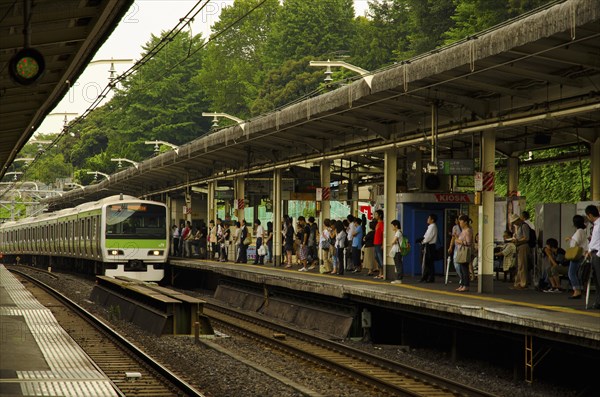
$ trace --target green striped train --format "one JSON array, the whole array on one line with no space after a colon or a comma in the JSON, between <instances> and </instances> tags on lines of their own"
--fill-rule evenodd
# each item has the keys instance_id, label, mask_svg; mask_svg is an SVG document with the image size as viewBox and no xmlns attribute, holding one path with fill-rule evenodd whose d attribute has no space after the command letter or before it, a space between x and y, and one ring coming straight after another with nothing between
<instances>
[{"instance_id":1,"label":"green striped train","mask_svg":"<svg viewBox=\"0 0 600 397\"><path fill-rule=\"evenodd\" d=\"M167 209L163 203L144 200L129 196L120 195L108 197L95 202L85 203L73 208L8 222L0 225L0 251L3 255L6 263L19 260L23 263L29 263L39 266L54 266L83 272L114 276L124 276L145 281L160 281L164 275L164 265L167 259L169 248Z\"/></svg>"}]
</instances>

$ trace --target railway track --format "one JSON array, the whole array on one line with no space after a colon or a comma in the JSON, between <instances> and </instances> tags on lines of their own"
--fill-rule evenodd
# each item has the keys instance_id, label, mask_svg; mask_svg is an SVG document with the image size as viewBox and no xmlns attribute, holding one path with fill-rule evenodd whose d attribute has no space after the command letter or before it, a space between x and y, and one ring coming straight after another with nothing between
<instances>
[{"instance_id":1,"label":"railway track","mask_svg":"<svg viewBox=\"0 0 600 397\"><path fill-rule=\"evenodd\" d=\"M390 394L408 396L480 396L492 397L492 394L410 367L310 334L278 324L274 324L251 313L242 312L211 301L204 306L204 314L241 334L294 355L330 368L351 378Z\"/></svg>"},{"instance_id":2,"label":"railway track","mask_svg":"<svg viewBox=\"0 0 600 397\"><path fill-rule=\"evenodd\" d=\"M10 269L21 279L29 282L34 286L28 288L35 297L52 311L58 322L81 347L95 363L100 370L106 374L113 384L120 396L132 397L139 396L159 396L163 397L190 396L203 396L203 394L136 347L97 318L57 291L32 277L18 270ZM133 374L127 378L126 373Z\"/></svg>"}]
</instances>

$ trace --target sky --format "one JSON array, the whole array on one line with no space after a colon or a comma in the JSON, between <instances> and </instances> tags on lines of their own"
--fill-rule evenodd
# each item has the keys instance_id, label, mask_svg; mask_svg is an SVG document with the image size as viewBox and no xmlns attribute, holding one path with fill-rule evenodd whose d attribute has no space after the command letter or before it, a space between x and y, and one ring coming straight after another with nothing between
<instances>
[{"instance_id":1,"label":"sky","mask_svg":"<svg viewBox=\"0 0 600 397\"><path fill-rule=\"evenodd\" d=\"M150 38L151 34L158 36L161 32L170 30L191 10L198 1L194 0L136 0L109 38L98 51L91 62L76 82L72 82L69 92L63 99L49 114L34 134L57 133L61 130L66 117L67 122L82 114L94 101L108 83L109 71L112 62L116 71L117 75L128 69L135 61L141 57L142 47ZM234 0L210 0L206 6L191 24L192 34L202 33L205 38L210 35L210 27L217 21L222 8L233 5ZM368 7L368 0L354 0L356 15L363 15ZM198 109L199 113L204 110Z\"/></svg>"}]
</instances>

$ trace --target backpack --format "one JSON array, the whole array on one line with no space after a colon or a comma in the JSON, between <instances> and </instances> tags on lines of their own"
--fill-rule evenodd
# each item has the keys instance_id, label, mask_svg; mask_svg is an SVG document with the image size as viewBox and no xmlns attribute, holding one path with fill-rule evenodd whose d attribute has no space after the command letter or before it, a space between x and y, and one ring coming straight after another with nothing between
<instances>
[{"instance_id":1,"label":"backpack","mask_svg":"<svg viewBox=\"0 0 600 397\"><path fill-rule=\"evenodd\" d=\"M410 242L409 242L407 237L403 235L402 240L400 243L399 251L402 256L406 256L410 252L411 248Z\"/></svg>"}]
</instances>

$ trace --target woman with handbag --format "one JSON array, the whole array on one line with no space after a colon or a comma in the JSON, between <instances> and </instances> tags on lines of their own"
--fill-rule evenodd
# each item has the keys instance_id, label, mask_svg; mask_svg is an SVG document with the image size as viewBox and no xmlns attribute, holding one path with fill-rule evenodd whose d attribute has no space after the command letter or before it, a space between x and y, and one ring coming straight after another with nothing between
<instances>
[{"instance_id":1,"label":"woman with handbag","mask_svg":"<svg viewBox=\"0 0 600 397\"><path fill-rule=\"evenodd\" d=\"M568 274L571 285L573 289L573 294L567 298L572 299L581 299L582 283L578 275L580 266L583 261L583 253L588 250L588 241L585 232L585 220L583 216L579 215L575 215L573 218L573 224L576 230L573 236L566 238L570 245L565 254L565 259L569 259L569 267Z\"/></svg>"},{"instance_id":2,"label":"woman with handbag","mask_svg":"<svg viewBox=\"0 0 600 397\"><path fill-rule=\"evenodd\" d=\"M473 242L473 232L470 226L469 227L470 220L467 215L464 214L459 216L459 224L461 231L458 237L455 241L457 247L457 251L455 255L455 260L460 266L461 270L459 276L460 276L459 287L455 291L462 292L469 291L470 283L469 266L471 259L471 249Z\"/></svg>"}]
</instances>

